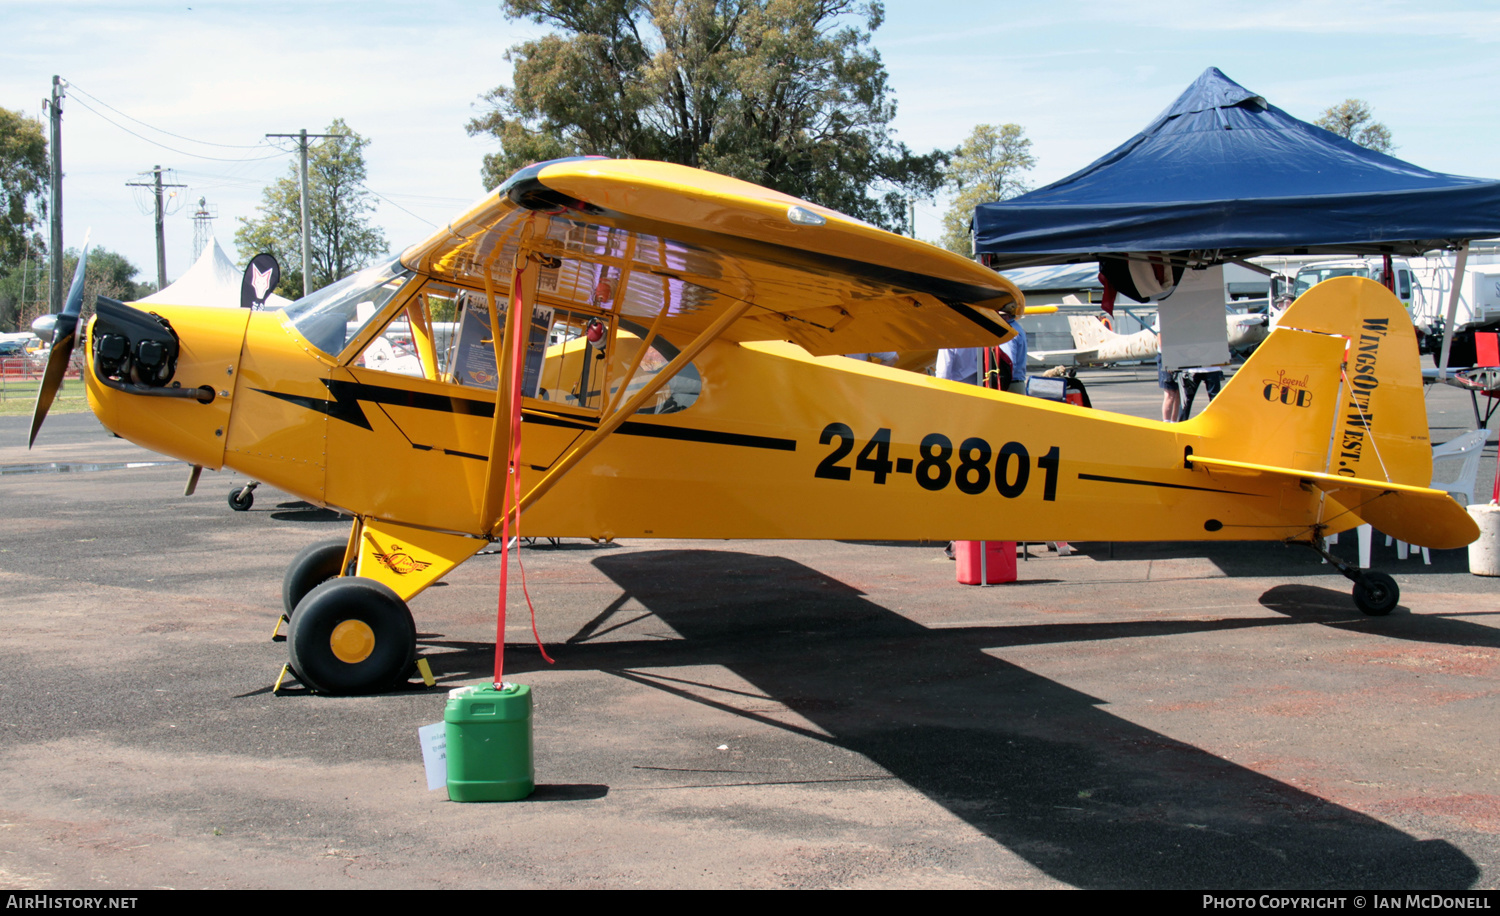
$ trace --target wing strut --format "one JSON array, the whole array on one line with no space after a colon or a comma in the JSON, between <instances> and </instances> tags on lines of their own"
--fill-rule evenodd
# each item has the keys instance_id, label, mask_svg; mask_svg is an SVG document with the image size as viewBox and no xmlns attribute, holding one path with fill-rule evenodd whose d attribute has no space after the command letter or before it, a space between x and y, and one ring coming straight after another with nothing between
<instances>
[{"instance_id":1,"label":"wing strut","mask_svg":"<svg viewBox=\"0 0 1500 916\"><path fill-rule=\"evenodd\" d=\"M622 406L606 419L599 428L578 443L541 478L524 496L513 514L525 511L544 495L564 476L596 447L601 444L669 381L751 307L752 302L740 300L730 307L696 338ZM492 537L507 519L501 518L491 528Z\"/></svg>"}]
</instances>

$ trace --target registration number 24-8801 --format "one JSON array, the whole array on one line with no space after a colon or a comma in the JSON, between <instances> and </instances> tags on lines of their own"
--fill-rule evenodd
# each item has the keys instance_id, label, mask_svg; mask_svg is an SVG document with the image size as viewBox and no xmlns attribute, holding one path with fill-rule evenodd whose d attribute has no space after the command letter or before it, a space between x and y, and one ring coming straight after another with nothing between
<instances>
[{"instance_id":1,"label":"registration number 24-8801","mask_svg":"<svg viewBox=\"0 0 1500 916\"><path fill-rule=\"evenodd\" d=\"M824 428L819 439L821 446L837 442L832 451L818 464L814 474L816 478L850 481L854 471L871 473L874 484L884 485L891 474L912 475L921 487L930 491L940 491L952 484L965 494L978 495L993 487L1005 498L1020 497L1032 482L1032 458L1021 442L1005 442L996 452L987 440L977 437L965 438L955 450L950 438L938 433L929 433L920 441L917 457L891 457L891 429L878 429L855 457L851 468L844 463L855 447L856 439L850 426L835 421ZM1042 473L1042 499L1055 502L1060 460L1060 448L1054 445L1043 455L1036 458L1036 466Z\"/></svg>"}]
</instances>

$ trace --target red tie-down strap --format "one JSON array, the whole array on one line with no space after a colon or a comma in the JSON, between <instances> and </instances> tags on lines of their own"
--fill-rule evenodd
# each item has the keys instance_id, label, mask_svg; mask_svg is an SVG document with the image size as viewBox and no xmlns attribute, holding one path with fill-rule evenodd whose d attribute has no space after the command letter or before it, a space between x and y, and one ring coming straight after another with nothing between
<instances>
[{"instance_id":1,"label":"red tie-down strap","mask_svg":"<svg viewBox=\"0 0 1500 916\"><path fill-rule=\"evenodd\" d=\"M518 546L517 559L523 592L530 613L534 637L543 658L551 665L555 661L546 653L537 629L535 611L526 585L524 567L519 549L520 517L518 509L521 499L520 473L522 401L522 380L525 352L524 341L530 336L529 316L519 314L513 339L505 342L510 348L510 403L506 405L509 427L510 454L505 456L507 477L504 486L505 497L502 502L502 561L498 601L495 661L493 683L497 690L502 688L508 589L509 546L512 538L510 518L513 510L516 516L515 537ZM522 309L520 290L524 267L513 270L510 309Z\"/></svg>"}]
</instances>

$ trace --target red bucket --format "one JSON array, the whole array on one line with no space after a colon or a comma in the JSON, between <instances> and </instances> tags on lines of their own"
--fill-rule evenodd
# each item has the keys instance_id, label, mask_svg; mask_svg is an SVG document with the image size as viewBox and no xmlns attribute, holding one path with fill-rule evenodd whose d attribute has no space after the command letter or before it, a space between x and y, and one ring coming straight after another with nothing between
<instances>
[{"instance_id":1,"label":"red bucket","mask_svg":"<svg viewBox=\"0 0 1500 916\"><path fill-rule=\"evenodd\" d=\"M988 585L1017 581L1016 542L1006 541L954 541L957 580L960 584L973 585Z\"/></svg>"}]
</instances>

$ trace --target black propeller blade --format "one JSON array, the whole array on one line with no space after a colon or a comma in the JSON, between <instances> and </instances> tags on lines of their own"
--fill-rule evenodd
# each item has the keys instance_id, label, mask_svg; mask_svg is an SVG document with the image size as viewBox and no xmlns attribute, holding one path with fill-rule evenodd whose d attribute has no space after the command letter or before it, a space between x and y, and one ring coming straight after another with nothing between
<instances>
[{"instance_id":1,"label":"black propeller blade","mask_svg":"<svg viewBox=\"0 0 1500 916\"><path fill-rule=\"evenodd\" d=\"M89 245L86 237L62 313L57 316L54 326L53 340L35 405L28 444L29 449L32 445L60 387L76 342L79 318L82 310L83 290Z\"/></svg>"}]
</instances>

